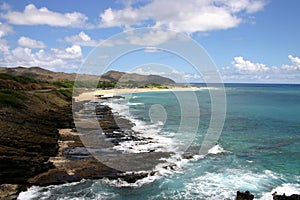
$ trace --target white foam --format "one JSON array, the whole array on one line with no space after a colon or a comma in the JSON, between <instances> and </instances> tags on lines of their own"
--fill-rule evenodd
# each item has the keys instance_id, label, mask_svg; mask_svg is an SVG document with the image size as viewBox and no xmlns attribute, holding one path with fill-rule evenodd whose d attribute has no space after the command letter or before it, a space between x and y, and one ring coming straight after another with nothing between
<instances>
[{"instance_id":1,"label":"white foam","mask_svg":"<svg viewBox=\"0 0 300 200\"><path fill-rule=\"evenodd\" d=\"M144 105L144 103L134 103L128 102L127 105L131 106Z\"/></svg>"},{"instance_id":2,"label":"white foam","mask_svg":"<svg viewBox=\"0 0 300 200\"><path fill-rule=\"evenodd\" d=\"M38 192L40 189L41 188L37 186L33 186L31 187L26 191L24 191L19 194L17 199L20 200L30 200L38 197Z\"/></svg>"},{"instance_id":3,"label":"white foam","mask_svg":"<svg viewBox=\"0 0 300 200\"><path fill-rule=\"evenodd\" d=\"M160 158L163 162L159 164L154 168L152 172L156 172L152 175L149 175L147 177L138 180L134 183L129 183L120 179L114 180L110 180L106 178L103 179L103 182L111 186L123 188L121 187L140 187L144 185L144 184L148 184L167 176L169 176L175 173L179 174L184 172L183 171L184 167L186 167L190 160L184 159L183 160L179 154L175 154L167 158ZM135 173L147 173L147 172L148 171L141 171L137 172L133 172ZM128 174L133 173L131 172L126 172L126 174ZM150 174L150 170L148 172Z\"/></svg>"},{"instance_id":4,"label":"white foam","mask_svg":"<svg viewBox=\"0 0 300 200\"><path fill-rule=\"evenodd\" d=\"M75 182L58 185L50 185L45 187L35 186L30 187L27 191L22 192L18 195L17 200L23 200L42 199L49 199L53 193L53 190L58 189L65 187L71 187L86 181L85 179L84 179L79 182ZM75 200L74 198L71 200ZM69 197L68 199L70 199Z\"/></svg>"},{"instance_id":5,"label":"white foam","mask_svg":"<svg viewBox=\"0 0 300 200\"><path fill-rule=\"evenodd\" d=\"M270 192L265 193L260 199L261 200L267 200L272 199L272 194L276 192L277 192L277 195L283 195L285 193L286 196L289 196L293 194L300 194L300 184L296 184L284 183L286 184L282 184L282 185L275 188Z\"/></svg>"},{"instance_id":6,"label":"white foam","mask_svg":"<svg viewBox=\"0 0 300 200\"><path fill-rule=\"evenodd\" d=\"M164 132L162 135L163 123L159 121L155 123L149 124L143 121L134 118L130 115L129 110L129 105L143 105L143 103L130 103L126 100L114 100L107 102L102 103L111 107L113 112L118 114L135 124L131 129L136 132L141 133L140 138L149 138L142 141L125 141L114 147L113 149L129 153L140 153L147 152L155 150L155 152L173 152L177 149L175 143L172 139L173 134Z\"/></svg>"},{"instance_id":7,"label":"white foam","mask_svg":"<svg viewBox=\"0 0 300 200\"><path fill-rule=\"evenodd\" d=\"M273 173L269 171L265 171L260 174L254 173L250 171L239 169L227 169L223 171L216 173L208 172L200 176L193 179L186 184L184 191L187 192L186 196L190 199L196 196L201 197L208 199L232 199L235 195L237 190L244 191L248 190L256 196L262 193L260 191L268 191L270 186L271 186L281 178ZM267 200L272 199L271 197Z\"/></svg>"},{"instance_id":8,"label":"white foam","mask_svg":"<svg viewBox=\"0 0 300 200\"><path fill-rule=\"evenodd\" d=\"M218 144L216 145L210 149L209 148L208 154L214 154L212 155L220 154L228 152L229 151L226 151Z\"/></svg>"},{"instance_id":9,"label":"white foam","mask_svg":"<svg viewBox=\"0 0 300 200\"><path fill-rule=\"evenodd\" d=\"M208 90L219 90L222 88L216 87L198 87L200 88L196 88L195 91L199 91Z\"/></svg>"},{"instance_id":10,"label":"white foam","mask_svg":"<svg viewBox=\"0 0 300 200\"><path fill-rule=\"evenodd\" d=\"M162 177L158 175L150 175L142 179L137 180L135 183L129 183L120 179L112 180L105 178L102 179L102 182L106 184L111 186L120 188L127 187L137 188L143 186L143 185L151 183L160 178ZM138 173L140 172L135 172Z\"/></svg>"}]
</instances>

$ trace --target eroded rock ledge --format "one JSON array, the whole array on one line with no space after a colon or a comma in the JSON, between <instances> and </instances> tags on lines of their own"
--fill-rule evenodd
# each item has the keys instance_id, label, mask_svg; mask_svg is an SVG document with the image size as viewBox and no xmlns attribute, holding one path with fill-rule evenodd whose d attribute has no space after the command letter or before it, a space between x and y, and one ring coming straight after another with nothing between
<instances>
[{"instance_id":1,"label":"eroded rock ledge","mask_svg":"<svg viewBox=\"0 0 300 200\"><path fill-rule=\"evenodd\" d=\"M275 193L272 194L273 198L273 200L300 200L300 195L294 194L290 196L286 196L285 194L281 195L278 195L276 191ZM254 195L252 194L248 191L243 192L237 191L236 197L235 200L252 200L254 199Z\"/></svg>"}]
</instances>

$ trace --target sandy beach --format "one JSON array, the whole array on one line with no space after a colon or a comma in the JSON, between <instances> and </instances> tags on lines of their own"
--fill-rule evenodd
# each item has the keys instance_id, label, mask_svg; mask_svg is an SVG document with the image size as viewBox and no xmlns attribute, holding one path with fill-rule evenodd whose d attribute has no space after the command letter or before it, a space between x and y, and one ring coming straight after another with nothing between
<instances>
[{"instance_id":1,"label":"sandy beach","mask_svg":"<svg viewBox=\"0 0 300 200\"><path fill-rule=\"evenodd\" d=\"M91 100L98 96L112 96L124 94L138 93L147 92L153 92L172 91L179 91L192 90L196 90L200 88L196 87L181 87L178 86L170 88L165 89L157 88L131 88L117 89L97 90L94 91L81 93L79 96L74 97L74 98L76 102L83 101Z\"/></svg>"}]
</instances>

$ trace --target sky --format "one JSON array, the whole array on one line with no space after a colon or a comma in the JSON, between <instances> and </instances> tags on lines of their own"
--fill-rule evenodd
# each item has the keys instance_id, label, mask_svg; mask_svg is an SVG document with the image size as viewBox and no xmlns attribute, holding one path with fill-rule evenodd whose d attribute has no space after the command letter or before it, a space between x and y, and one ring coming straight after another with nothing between
<instances>
[{"instance_id":1,"label":"sky","mask_svg":"<svg viewBox=\"0 0 300 200\"><path fill-rule=\"evenodd\" d=\"M300 83L300 23L299 0L142 0L108 0L104 1L88 0L53 0L49 1L33 0L0 0L0 67L28 67L37 66L54 71L71 72L103 73L109 70L116 70L149 74L157 74L169 77L180 77L188 82L202 82L205 75L184 56L172 53L171 43L175 41L179 52L188 52L196 57L199 52L199 60L209 58L214 64L218 74L224 82L261 83ZM194 50L184 46L184 42L198 44L203 50ZM123 55L116 55L125 46L130 50L134 48L143 48L137 51L130 51ZM92 63L91 58L96 70L90 71L81 69ZM143 32L135 31L142 28Z\"/></svg>"}]
</instances>

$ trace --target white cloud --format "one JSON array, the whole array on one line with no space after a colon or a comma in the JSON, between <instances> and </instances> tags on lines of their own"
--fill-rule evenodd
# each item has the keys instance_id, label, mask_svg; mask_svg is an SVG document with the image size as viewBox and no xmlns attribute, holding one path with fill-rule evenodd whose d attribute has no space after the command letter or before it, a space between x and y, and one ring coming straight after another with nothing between
<instances>
[{"instance_id":1,"label":"white cloud","mask_svg":"<svg viewBox=\"0 0 300 200\"><path fill-rule=\"evenodd\" d=\"M33 39L26 37L23 36L19 38L18 43L20 46L30 48L32 49L37 48L44 48L47 46L41 41L33 40Z\"/></svg>"},{"instance_id":2,"label":"white cloud","mask_svg":"<svg viewBox=\"0 0 300 200\"><path fill-rule=\"evenodd\" d=\"M51 50L55 56L55 57L60 59L67 60L78 59L82 57L82 54L81 47L77 45L73 45L73 46L65 48L66 49L62 49L52 48Z\"/></svg>"},{"instance_id":3,"label":"white cloud","mask_svg":"<svg viewBox=\"0 0 300 200\"><path fill-rule=\"evenodd\" d=\"M237 27L243 20L241 13L254 13L262 9L265 4L263 0L243 0L239 1L233 0L188 0L184 1L180 0L154 0L143 6L136 8L132 6L127 6L123 9L115 10L111 8L106 9L103 13L100 14L101 22L100 27L126 27L144 25L153 25L154 27L167 28L190 33L202 31L219 30Z\"/></svg>"},{"instance_id":4,"label":"white cloud","mask_svg":"<svg viewBox=\"0 0 300 200\"><path fill-rule=\"evenodd\" d=\"M292 56L293 55L289 55L288 57L292 63L292 65L284 65L281 67L283 70L292 71L300 71L300 58Z\"/></svg>"},{"instance_id":5,"label":"white cloud","mask_svg":"<svg viewBox=\"0 0 300 200\"><path fill-rule=\"evenodd\" d=\"M3 24L1 21L0 23L0 38L2 38L2 37L7 35L11 33L13 33L13 28L10 26L6 24Z\"/></svg>"},{"instance_id":6,"label":"white cloud","mask_svg":"<svg viewBox=\"0 0 300 200\"><path fill-rule=\"evenodd\" d=\"M81 31L78 35L74 35L66 37L64 40L66 42L67 42L78 45L85 46L95 47L99 45L101 41L92 40L90 36L85 33L86 32Z\"/></svg>"},{"instance_id":7,"label":"white cloud","mask_svg":"<svg viewBox=\"0 0 300 200\"><path fill-rule=\"evenodd\" d=\"M153 29L148 32L138 34L129 32L127 37L125 38L132 44L138 45L142 45L155 46L161 44L167 41L171 38L176 36L175 32L170 31L166 31L157 29Z\"/></svg>"},{"instance_id":8,"label":"white cloud","mask_svg":"<svg viewBox=\"0 0 300 200\"><path fill-rule=\"evenodd\" d=\"M231 67L225 67L221 68L220 73L222 77L225 82L249 82L272 83L300 83L300 58L290 55L288 57L292 64L289 65L285 64L281 66L273 66L271 67L261 63L255 63L251 61L247 60L240 56L239 57L235 57Z\"/></svg>"},{"instance_id":9,"label":"white cloud","mask_svg":"<svg viewBox=\"0 0 300 200\"><path fill-rule=\"evenodd\" d=\"M32 49L25 47L18 47L10 51L5 47L6 55L1 58L0 56L0 63L2 66L13 67L20 66L29 67L34 66L38 66L52 70L59 71L63 70L76 69L79 67L83 60L82 52L80 46L75 45L65 48L60 49L56 48L52 48L49 52L42 49L36 52L33 52ZM0 43L0 52L1 50L1 40Z\"/></svg>"},{"instance_id":10,"label":"white cloud","mask_svg":"<svg viewBox=\"0 0 300 200\"><path fill-rule=\"evenodd\" d=\"M300 58L292 56L293 55L289 55L288 58L291 60L292 64L297 65L295 66L300 66Z\"/></svg>"},{"instance_id":11,"label":"white cloud","mask_svg":"<svg viewBox=\"0 0 300 200\"><path fill-rule=\"evenodd\" d=\"M238 57L234 57L234 61L232 63L234 67L235 67L238 72L243 73L259 73L268 71L270 69L264 64L258 63L254 63L248 60L244 60L244 58L240 56Z\"/></svg>"},{"instance_id":12,"label":"white cloud","mask_svg":"<svg viewBox=\"0 0 300 200\"><path fill-rule=\"evenodd\" d=\"M172 69L166 66L161 65L157 65L153 64L154 65L145 66L141 66L133 70L132 73L136 73L146 75L157 75L169 78L173 80L178 83L183 83L200 82L203 80L202 77L198 74L194 74L190 73L180 72L174 69Z\"/></svg>"},{"instance_id":13,"label":"white cloud","mask_svg":"<svg viewBox=\"0 0 300 200\"><path fill-rule=\"evenodd\" d=\"M82 30L79 34L66 37L62 40L61 41L70 43L76 45L94 47L96 47L100 45L103 46L112 46L124 44L126 42L123 40L95 40L93 39L88 35L84 32Z\"/></svg>"},{"instance_id":14,"label":"white cloud","mask_svg":"<svg viewBox=\"0 0 300 200\"><path fill-rule=\"evenodd\" d=\"M0 39L0 56L1 54L5 56L8 55L9 55L10 51L9 53L9 47L6 40Z\"/></svg>"},{"instance_id":15,"label":"white cloud","mask_svg":"<svg viewBox=\"0 0 300 200\"><path fill-rule=\"evenodd\" d=\"M48 10L45 6L39 9L33 4L28 4L25 8L23 12L12 11L8 11L6 14L2 14L2 18L6 19L10 24L21 25L45 25L61 27L82 27L86 25L86 22L88 18L83 14L78 12L66 13L61 13Z\"/></svg>"}]
</instances>

